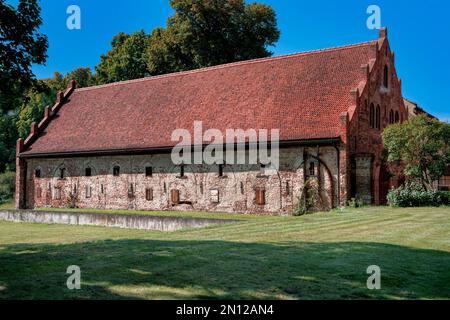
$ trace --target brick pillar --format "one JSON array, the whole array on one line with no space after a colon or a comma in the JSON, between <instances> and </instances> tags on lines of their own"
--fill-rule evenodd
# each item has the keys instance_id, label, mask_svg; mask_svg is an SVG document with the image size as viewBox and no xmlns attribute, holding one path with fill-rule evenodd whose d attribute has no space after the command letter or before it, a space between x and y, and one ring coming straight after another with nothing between
<instances>
[{"instance_id":1,"label":"brick pillar","mask_svg":"<svg viewBox=\"0 0 450 320\"><path fill-rule=\"evenodd\" d=\"M26 164L25 160L18 157L23 150L24 146L24 140L21 138L17 140L16 149L16 180L15 203L15 207L18 209L24 209L26 206Z\"/></svg>"}]
</instances>

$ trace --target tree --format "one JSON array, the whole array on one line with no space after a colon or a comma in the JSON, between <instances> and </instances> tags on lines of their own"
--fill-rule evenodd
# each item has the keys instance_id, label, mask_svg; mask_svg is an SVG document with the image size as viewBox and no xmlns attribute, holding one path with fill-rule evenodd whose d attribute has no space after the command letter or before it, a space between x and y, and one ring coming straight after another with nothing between
<instances>
[{"instance_id":1,"label":"tree","mask_svg":"<svg viewBox=\"0 0 450 320\"><path fill-rule=\"evenodd\" d=\"M149 72L153 75L193 69L244 60L266 57L272 54L267 48L275 43L279 38L280 33L277 27L275 11L268 5L254 3L247 4L242 0L171 0L170 4L176 13L168 19L166 28L157 28L151 34L147 51L148 67Z\"/></svg>"},{"instance_id":2,"label":"tree","mask_svg":"<svg viewBox=\"0 0 450 320\"><path fill-rule=\"evenodd\" d=\"M65 87L67 87L68 82L72 80L75 80L77 84L77 87L87 87L93 84L93 76L90 68L88 67L79 67L75 69L66 74L65 78L66 84L65 82Z\"/></svg>"},{"instance_id":3,"label":"tree","mask_svg":"<svg viewBox=\"0 0 450 320\"><path fill-rule=\"evenodd\" d=\"M112 48L106 55L102 55L100 64L95 67L96 72L95 81L99 84L109 83L119 81L141 78L149 75L146 65L146 50L148 42L148 36L142 29L141 31L128 35L122 32L116 35L111 42Z\"/></svg>"},{"instance_id":4,"label":"tree","mask_svg":"<svg viewBox=\"0 0 450 320\"><path fill-rule=\"evenodd\" d=\"M0 111L4 111L13 110L18 97L30 86L34 79L34 76L31 69L32 64L41 64L45 63L47 57L46 53L48 44L47 37L39 32L39 28L42 23L40 15L40 8L36 0L20 0L17 9L5 3L5 0L0 0Z\"/></svg>"},{"instance_id":5,"label":"tree","mask_svg":"<svg viewBox=\"0 0 450 320\"><path fill-rule=\"evenodd\" d=\"M382 136L384 145L387 151L389 162L401 162L404 166L404 172L406 176L413 178L418 179L425 188L433 191L435 187L433 182L443 175L446 166L450 165L450 124L444 123L426 116L427 115L420 115L403 123L395 124L388 127L384 130Z\"/></svg>"}]
</instances>

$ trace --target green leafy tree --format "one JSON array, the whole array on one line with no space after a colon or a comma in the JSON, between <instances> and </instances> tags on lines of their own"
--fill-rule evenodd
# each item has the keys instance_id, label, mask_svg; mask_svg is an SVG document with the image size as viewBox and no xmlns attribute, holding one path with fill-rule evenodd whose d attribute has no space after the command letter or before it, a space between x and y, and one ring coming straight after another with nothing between
<instances>
[{"instance_id":1,"label":"green leafy tree","mask_svg":"<svg viewBox=\"0 0 450 320\"><path fill-rule=\"evenodd\" d=\"M277 27L275 11L268 5L255 3L247 4L242 0L171 0L170 4L176 13L168 19L166 28L156 28L151 35L147 51L149 72L153 75L186 70L232 62L270 56L269 46L274 45L279 38L280 33Z\"/></svg>"},{"instance_id":2,"label":"green leafy tree","mask_svg":"<svg viewBox=\"0 0 450 320\"><path fill-rule=\"evenodd\" d=\"M71 71L65 76L66 86L67 87L68 82L72 80L75 80L77 84L77 87L87 87L94 84L94 81L91 69L88 67L79 67Z\"/></svg>"},{"instance_id":3,"label":"green leafy tree","mask_svg":"<svg viewBox=\"0 0 450 320\"><path fill-rule=\"evenodd\" d=\"M111 42L112 48L106 55L102 55L100 64L95 67L96 73L94 81L99 84L109 83L119 81L141 78L149 75L146 67L147 63L146 58L146 50L148 43L148 36L142 29L141 31L128 35L122 32L116 35Z\"/></svg>"},{"instance_id":4,"label":"green leafy tree","mask_svg":"<svg viewBox=\"0 0 450 320\"><path fill-rule=\"evenodd\" d=\"M0 172L4 172L6 170L15 170L15 145L18 134L15 124L15 114L11 112L12 113L3 114L0 118Z\"/></svg>"},{"instance_id":5,"label":"green leafy tree","mask_svg":"<svg viewBox=\"0 0 450 320\"><path fill-rule=\"evenodd\" d=\"M420 115L402 123L391 125L384 130L382 136L384 145L387 151L389 162L401 162L405 167L404 172L406 176L413 178L418 179L425 188L429 190L434 190L434 182L444 174L445 167L450 165L450 124L445 123L431 118L424 115Z\"/></svg>"},{"instance_id":6,"label":"green leafy tree","mask_svg":"<svg viewBox=\"0 0 450 320\"><path fill-rule=\"evenodd\" d=\"M48 44L47 37L39 32L39 28L42 23L40 15L40 8L36 0L20 0L16 9L4 1L6 0L0 0L0 111L6 111L13 110L18 97L32 84L34 77L31 68L32 64L41 64L45 63L47 57L46 53Z\"/></svg>"}]
</instances>

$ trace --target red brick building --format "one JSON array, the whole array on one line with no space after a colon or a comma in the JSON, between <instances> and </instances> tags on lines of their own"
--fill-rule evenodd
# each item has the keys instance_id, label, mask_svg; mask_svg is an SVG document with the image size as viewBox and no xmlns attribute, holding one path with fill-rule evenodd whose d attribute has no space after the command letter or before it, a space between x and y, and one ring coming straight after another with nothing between
<instances>
[{"instance_id":1,"label":"red brick building","mask_svg":"<svg viewBox=\"0 0 450 320\"><path fill-rule=\"evenodd\" d=\"M359 44L229 64L197 70L79 89L73 82L66 92L60 93L55 106L46 108L44 119L38 124L33 124L31 134L25 141L20 139L17 144L16 207L22 208L75 206L79 207L187 210L191 209L232 212L282 214L292 213L304 193L305 181L315 181L318 193L317 207L330 208L345 204L353 196L367 203L384 204L390 181L382 159L381 131L391 122L403 121L408 117L401 93L401 82L397 75L386 29L382 29L378 40ZM174 145L170 134L177 128L192 129L193 121L203 121L204 129L214 128L225 132L228 128L280 130L280 165L278 170L269 170L259 165L230 165L226 164L175 166L170 160L170 151Z\"/></svg>"}]
</instances>

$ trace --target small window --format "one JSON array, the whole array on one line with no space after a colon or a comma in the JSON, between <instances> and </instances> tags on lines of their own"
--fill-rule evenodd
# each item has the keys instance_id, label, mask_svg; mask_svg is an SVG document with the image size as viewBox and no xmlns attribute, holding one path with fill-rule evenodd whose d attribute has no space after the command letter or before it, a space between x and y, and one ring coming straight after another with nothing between
<instances>
[{"instance_id":1,"label":"small window","mask_svg":"<svg viewBox=\"0 0 450 320\"><path fill-rule=\"evenodd\" d=\"M394 123L394 111L392 110L390 110L389 117L389 123L392 124Z\"/></svg>"},{"instance_id":2,"label":"small window","mask_svg":"<svg viewBox=\"0 0 450 320\"><path fill-rule=\"evenodd\" d=\"M200 186L200 193L203 194L204 192L203 184L201 181Z\"/></svg>"},{"instance_id":3,"label":"small window","mask_svg":"<svg viewBox=\"0 0 450 320\"><path fill-rule=\"evenodd\" d=\"M152 167L148 166L150 167L145 167L145 176L147 177L151 177L153 173L152 172Z\"/></svg>"},{"instance_id":4,"label":"small window","mask_svg":"<svg viewBox=\"0 0 450 320\"><path fill-rule=\"evenodd\" d=\"M87 177L91 177L92 175L92 170L89 166L88 168L85 168L85 176Z\"/></svg>"},{"instance_id":5,"label":"small window","mask_svg":"<svg viewBox=\"0 0 450 320\"><path fill-rule=\"evenodd\" d=\"M55 189L54 196L55 200L61 200L61 189L59 187L55 187Z\"/></svg>"},{"instance_id":6,"label":"small window","mask_svg":"<svg viewBox=\"0 0 450 320\"><path fill-rule=\"evenodd\" d=\"M151 188L147 188L146 191L145 196L146 194L146 200L148 201L152 201L153 199L153 189Z\"/></svg>"},{"instance_id":7,"label":"small window","mask_svg":"<svg viewBox=\"0 0 450 320\"><path fill-rule=\"evenodd\" d=\"M316 175L315 164L314 162L310 162L309 169L309 174L310 176L314 176Z\"/></svg>"},{"instance_id":8,"label":"small window","mask_svg":"<svg viewBox=\"0 0 450 320\"><path fill-rule=\"evenodd\" d=\"M219 177L223 177L223 164L219 164L218 167L218 173Z\"/></svg>"},{"instance_id":9,"label":"small window","mask_svg":"<svg viewBox=\"0 0 450 320\"><path fill-rule=\"evenodd\" d=\"M40 169L36 169L35 172L35 176L36 178L40 178L41 176L41 170Z\"/></svg>"},{"instance_id":10,"label":"small window","mask_svg":"<svg viewBox=\"0 0 450 320\"><path fill-rule=\"evenodd\" d=\"M370 110L369 119L370 127L373 128L375 127L375 108L373 103L371 104L370 105Z\"/></svg>"},{"instance_id":11,"label":"small window","mask_svg":"<svg viewBox=\"0 0 450 320\"><path fill-rule=\"evenodd\" d=\"M376 129L380 129L381 128L380 126L381 114L380 107L378 104L376 108L375 119L375 127Z\"/></svg>"},{"instance_id":12,"label":"small window","mask_svg":"<svg viewBox=\"0 0 450 320\"><path fill-rule=\"evenodd\" d=\"M244 194L244 190L245 192L244 187L244 183L242 182L240 182L240 190L241 194Z\"/></svg>"},{"instance_id":13,"label":"small window","mask_svg":"<svg viewBox=\"0 0 450 320\"><path fill-rule=\"evenodd\" d=\"M167 191L167 187L166 182L164 182L163 187L164 192L166 195Z\"/></svg>"},{"instance_id":14,"label":"small window","mask_svg":"<svg viewBox=\"0 0 450 320\"><path fill-rule=\"evenodd\" d=\"M219 203L219 190L217 189L211 189L210 192L210 201L213 203Z\"/></svg>"},{"instance_id":15,"label":"small window","mask_svg":"<svg viewBox=\"0 0 450 320\"><path fill-rule=\"evenodd\" d=\"M60 179L64 179L65 172L65 168L60 168L59 171L59 177Z\"/></svg>"},{"instance_id":16,"label":"small window","mask_svg":"<svg viewBox=\"0 0 450 320\"><path fill-rule=\"evenodd\" d=\"M134 185L132 184L129 185L128 194L131 198L132 197L134 196Z\"/></svg>"},{"instance_id":17,"label":"small window","mask_svg":"<svg viewBox=\"0 0 450 320\"><path fill-rule=\"evenodd\" d=\"M286 194L288 195L292 194L291 193L290 181L288 179L286 182Z\"/></svg>"},{"instance_id":18,"label":"small window","mask_svg":"<svg viewBox=\"0 0 450 320\"><path fill-rule=\"evenodd\" d=\"M85 189L86 198L91 198L92 194L92 190L91 186L86 186Z\"/></svg>"},{"instance_id":19,"label":"small window","mask_svg":"<svg viewBox=\"0 0 450 320\"><path fill-rule=\"evenodd\" d=\"M395 113L395 123L399 123L400 121L399 114L397 110Z\"/></svg>"},{"instance_id":20,"label":"small window","mask_svg":"<svg viewBox=\"0 0 450 320\"><path fill-rule=\"evenodd\" d=\"M265 190L261 188L259 188L255 190L255 203L258 205L265 205Z\"/></svg>"},{"instance_id":21,"label":"small window","mask_svg":"<svg viewBox=\"0 0 450 320\"><path fill-rule=\"evenodd\" d=\"M120 174L120 167L118 166L114 166L113 169L113 176L119 176Z\"/></svg>"},{"instance_id":22,"label":"small window","mask_svg":"<svg viewBox=\"0 0 450 320\"><path fill-rule=\"evenodd\" d=\"M73 192L75 196L77 193L77 185L74 185Z\"/></svg>"},{"instance_id":23,"label":"small window","mask_svg":"<svg viewBox=\"0 0 450 320\"><path fill-rule=\"evenodd\" d=\"M175 189L172 189L171 192L171 200L172 204L179 204L180 200L180 194L179 190Z\"/></svg>"},{"instance_id":24,"label":"small window","mask_svg":"<svg viewBox=\"0 0 450 320\"><path fill-rule=\"evenodd\" d=\"M386 88L388 88L389 84L389 72L387 64L384 68L383 82L383 86Z\"/></svg>"},{"instance_id":25,"label":"small window","mask_svg":"<svg viewBox=\"0 0 450 320\"><path fill-rule=\"evenodd\" d=\"M36 197L37 199L41 199L42 195L42 191L40 187L37 187L36 192Z\"/></svg>"},{"instance_id":26,"label":"small window","mask_svg":"<svg viewBox=\"0 0 450 320\"><path fill-rule=\"evenodd\" d=\"M101 184L100 189L101 194L104 194L104 186L105 185Z\"/></svg>"}]
</instances>

